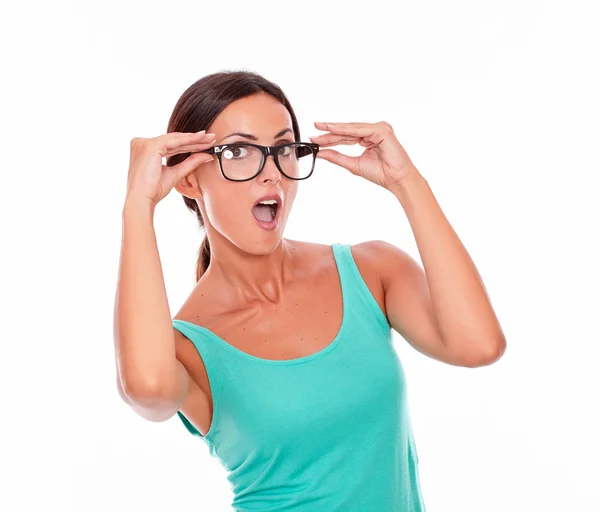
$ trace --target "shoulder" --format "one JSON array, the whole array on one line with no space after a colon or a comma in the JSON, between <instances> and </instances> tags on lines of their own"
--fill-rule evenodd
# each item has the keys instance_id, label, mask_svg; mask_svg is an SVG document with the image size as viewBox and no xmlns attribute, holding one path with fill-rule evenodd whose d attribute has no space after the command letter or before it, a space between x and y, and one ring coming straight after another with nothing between
<instances>
[{"instance_id":1,"label":"shoulder","mask_svg":"<svg viewBox=\"0 0 600 512\"><path fill-rule=\"evenodd\" d=\"M350 246L350 252L353 260L362 278L382 310L385 312L385 283L389 273L390 263L399 249L388 243L378 240L372 240L354 244L340 244ZM336 273L332 255L332 248L330 244L293 241L299 253L303 256L304 263L310 267L315 275L322 278L327 274Z\"/></svg>"},{"instance_id":2,"label":"shoulder","mask_svg":"<svg viewBox=\"0 0 600 512\"><path fill-rule=\"evenodd\" d=\"M392 266L397 266L397 262L405 261L405 258L409 255L397 247L387 242L380 240L370 240L354 244L341 244L350 246L350 252L355 263L363 277L370 275L383 278ZM330 268L332 259L331 245L327 244L310 242L300 242L294 241L296 251L301 258L310 268L326 270Z\"/></svg>"},{"instance_id":3,"label":"shoulder","mask_svg":"<svg viewBox=\"0 0 600 512\"><path fill-rule=\"evenodd\" d=\"M351 245L353 253L358 253L362 256L369 259L386 258L402 260L407 254L406 252L391 243L381 240L370 240Z\"/></svg>"},{"instance_id":4,"label":"shoulder","mask_svg":"<svg viewBox=\"0 0 600 512\"><path fill-rule=\"evenodd\" d=\"M381 281L383 286L385 286L390 276L396 274L400 268L408 268L414 261L407 252L392 244L382 240L369 240L357 244L351 245L352 254L359 270L377 275Z\"/></svg>"},{"instance_id":5,"label":"shoulder","mask_svg":"<svg viewBox=\"0 0 600 512\"><path fill-rule=\"evenodd\" d=\"M378 295L377 289L382 287L382 292L392 277L400 274L400 268L409 270L414 266L415 262L407 252L388 242L381 240L369 240L353 244L349 244L352 257L361 275L375 295ZM325 244L305 242L298 246L305 249L305 254L312 254L305 260L312 260L311 265L319 267L317 262L329 261L331 257L331 247Z\"/></svg>"},{"instance_id":6,"label":"shoulder","mask_svg":"<svg viewBox=\"0 0 600 512\"><path fill-rule=\"evenodd\" d=\"M351 254L355 264L362 278L380 307L383 313L387 316L386 295L389 288L392 277L399 274L397 270L408 257L407 253L390 243L380 240L369 240L359 243L350 245Z\"/></svg>"}]
</instances>

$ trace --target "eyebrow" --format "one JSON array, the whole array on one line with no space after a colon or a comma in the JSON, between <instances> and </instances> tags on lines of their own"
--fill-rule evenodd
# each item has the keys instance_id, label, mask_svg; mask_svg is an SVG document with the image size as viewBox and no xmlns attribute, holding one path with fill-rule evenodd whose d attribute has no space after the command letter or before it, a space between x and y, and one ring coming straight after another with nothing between
<instances>
[{"instance_id":1,"label":"eyebrow","mask_svg":"<svg viewBox=\"0 0 600 512\"><path fill-rule=\"evenodd\" d=\"M255 135L247 133L239 132L235 132L228 135L222 139L220 140L222 141L230 137L236 136L240 136L251 140L258 141L258 139ZM274 139L280 137L288 132L292 132L292 129L288 127L275 134Z\"/></svg>"}]
</instances>

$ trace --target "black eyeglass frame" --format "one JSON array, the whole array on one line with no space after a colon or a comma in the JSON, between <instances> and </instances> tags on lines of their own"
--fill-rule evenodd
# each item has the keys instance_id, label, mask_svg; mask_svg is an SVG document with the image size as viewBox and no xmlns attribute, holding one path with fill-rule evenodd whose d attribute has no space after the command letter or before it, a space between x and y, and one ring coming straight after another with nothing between
<instances>
[{"instance_id":1,"label":"black eyeglass frame","mask_svg":"<svg viewBox=\"0 0 600 512\"><path fill-rule=\"evenodd\" d=\"M214 146L206 150L200 151L203 153L216 154L218 159L220 171L223 177L229 181L240 182L249 181L257 177L263 170L268 156L273 155L276 166L282 175L293 180L300 181L309 178L313 173L316 161L316 155L320 149L318 144L310 142L294 142L282 144L274 146L264 146L256 144L244 142L237 142L233 143ZM251 177L244 179L233 179L226 176L223 170L222 161L222 153L225 149L239 146L251 146L259 149L262 154L262 162L257 172ZM294 146L299 144L309 147L313 156L313 163L309 174L303 178L295 178L288 175L284 172L279 163L277 152L282 148L288 146ZM300 156L307 156L307 153Z\"/></svg>"}]
</instances>

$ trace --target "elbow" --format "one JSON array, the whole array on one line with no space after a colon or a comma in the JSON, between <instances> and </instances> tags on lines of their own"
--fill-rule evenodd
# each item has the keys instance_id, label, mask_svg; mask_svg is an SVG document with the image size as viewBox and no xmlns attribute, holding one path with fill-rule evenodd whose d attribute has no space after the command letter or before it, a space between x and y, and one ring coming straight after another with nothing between
<instances>
[{"instance_id":1,"label":"elbow","mask_svg":"<svg viewBox=\"0 0 600 512\"><path fill-rule=\"evenodd\" d=\"M123 400L138 414L147 420L154 422L162 422L171 418L176 413L181 403L175 399L171 388L159 385L155 382L146 382L142 383L130 380L125 380L126 384L120 391Z\"/></svg>"},{"instance_id":2,"label":"elbow","mask_svg":"<svg viewBox=\"0 0 600 512\"><path fill-rule=\"evenodd\" d=\"M129 377L125 375L121 378L122 386L120 390L121 395L127 402L137 404L149 408L154 408L159 407L169 400L170 393L168 391L169 387L164 385L156 380L143 379L136 377Z\"/></svg>"},{"instance_id":3,"label":"elbow","mask_svg":"<svg viewBox=\"0 0 600 512\"><path fill-rule=\"evenodd\" d=\"M506 341L504 337L499 340L488 344L486 350L480 351L477 355L472 357L467 360L464 366L471 368L486 366L488 366L498 361L504 354L506 350Z\"/></svg>"}]
</instances>

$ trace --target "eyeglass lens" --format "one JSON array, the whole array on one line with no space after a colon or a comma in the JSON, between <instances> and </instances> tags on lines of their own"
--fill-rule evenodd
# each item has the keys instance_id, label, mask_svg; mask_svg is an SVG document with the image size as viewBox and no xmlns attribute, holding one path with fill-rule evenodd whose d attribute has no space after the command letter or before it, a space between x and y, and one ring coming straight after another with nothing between
<instances>
[{"instance_id":1,"label":"eyeglass lens","mask_svg":"<svg viewBox=\"0 0 600 512\"><path fill-rule=\"evenodd\" d=\"M263 162L263 155L259 148L248 145L236 145L225 148L222 152L221 163L223 172L229 179L238 180L249 179L257 173ZM315 156L310 146L300 143L296 143L292 145L285 145L278 149L277 154L279 164L285 175L292 179L303 179L310 175L314 164Z\"/></svg>"}]
</instances>

